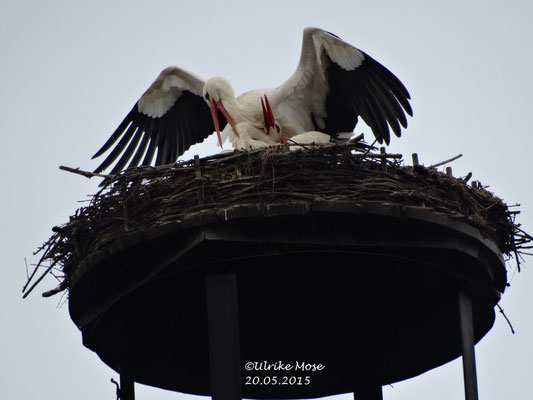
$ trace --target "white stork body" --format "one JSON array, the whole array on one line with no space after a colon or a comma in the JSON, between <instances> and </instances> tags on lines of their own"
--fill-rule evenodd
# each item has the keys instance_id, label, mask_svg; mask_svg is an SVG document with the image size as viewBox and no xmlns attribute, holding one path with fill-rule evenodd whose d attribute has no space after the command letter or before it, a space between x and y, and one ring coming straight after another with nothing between
<instances>
[{"instance_id":1,"label":"white stork body","mask_svg":"<svg viewBox=\"0 0 533 400\"><path fill-rule=\"evenodd\" d=\"M178 67L166 68L143 95L105 144L93 157L100 156L120 140L95 172L101 172L119 158L111 173L120 172L129 162L129 166L150 165L157 149L156 165L175 162L178 157L193 144L201 142L216 129L220 140L220 128L224 128L226 122L230 125L224 129L233 145L242 149L251 143L255 146L276 142L273 132L274 123L267 123L265 112L261 107L261 100L266 94L270 103L272 113L286 139L312 131L336 137L338 132L352 132L360 116L370 127L379 142L390 142L389 126L397 136L401 135L400 125L405 128L407 124L405 113L412 115L408 92L401 82L388 70L369 56L332 34L317 28L305 28L303 36L302 51L297 69L285 83L274 89L251 90L236 98L229 83L220 77L205 81ZM265 135L251 137L263 129Z\"/></svg>"},{"instance_id":2,"label":"white stork body","mask_svg":"<svg viewBox=\"0 0 533 400\"><path fill-rule=\"evenodd\" d=\"M225 129L229 134L229 140L234 149L250 150L254 150L275 145L280 144L281 134L276 132L272 132L268 135L264 132L264 128L253 124L249 122L243 122L236 125L237 131L239 132L239 136L236 135L231 128L229 130L227 125Z\"/></svg>"},{"instance_id":3,"label":"white stork body","mask_svg":"<svg viewBox=\"0 0 533 400\"><path fill-rule=\"evenodd\" d=\"M247 122L237 124L237 129L240 135L240 138L231 132L229 134L229 140L234 149L245 150L255 150L276 145L280 145L280 140L282 135L273 133L266 135L263 129L255 126ZM321 132L315 131L309 131L294 136L287 140L290 151L296 151L304 149L308 146L314 144L323 144L330 143L331 136Z\"/></svg>"},{"instance_id":4,"label":"white stork body","mask_svg":"<svg viewBox=\"0 0 533 400\"><path fill-rule=\"evenodd\" d=\"M297 145L319 144L329 143L331 138L330 135L321 132L315 131L307 131L309 132L302 133L294 136L289 139L288 142L291 146L296 145L295 147L302 147Z\"/></svg>"}]
</instances>

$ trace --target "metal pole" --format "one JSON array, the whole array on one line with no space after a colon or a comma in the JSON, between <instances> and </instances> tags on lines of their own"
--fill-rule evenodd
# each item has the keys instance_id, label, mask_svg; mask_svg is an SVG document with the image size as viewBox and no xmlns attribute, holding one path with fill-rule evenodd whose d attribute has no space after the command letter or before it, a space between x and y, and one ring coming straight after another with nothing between
<instances>
[{"instance_id":1,"label":"metal pole","mask_svg":"<svg viewBox=\"0 0 533 400\"><path fill-rule=\"evenodd\" d=\"M470 298L466 294L461 291L460 290L458 296L461 334L462 352L465 395L465 400L478 400L477 379L476 375L475 352L475 345L473 321L472 302Z\"/></svg>"},{"instance_id":2,"label":"metal pole","mask_svg":"<svg viewBox=\"0 0 533 400\"><path fill-rule=\"evenodd\" d=\"M120 400L135 400L134 385L134 381L129 374L128 375L121 367L120 372Z\"/></svg>"},{"instance_id":3,"label":"metal pole","mask_svg":"<svg viewBox=\"0 0 533 400\"><path fill-rule=\"evenodd\" d=\"M206 277L207 314L208 322L209 350L211 393L213 400L242 400L242 390L240 350L239 321L237 286L235 272L230 273L213 274Z\"/></svg>"},{"instance_id":4,"label":"metal pole","mask_svg":"<svg viewBox=\"0 0 533 400\"><path fill-rule=\"evenodd\" d=\"M374 385L371 385L359 388L354 394L354 400L383 400L382 390L382 386L378 384Z\"/></svg>"}]
</instances>

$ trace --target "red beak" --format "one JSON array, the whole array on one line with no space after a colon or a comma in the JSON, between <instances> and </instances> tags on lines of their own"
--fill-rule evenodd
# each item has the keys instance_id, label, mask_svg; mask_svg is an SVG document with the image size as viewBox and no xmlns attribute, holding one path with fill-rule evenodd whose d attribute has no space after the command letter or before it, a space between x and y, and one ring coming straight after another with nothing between
<instances>
[{"instance_id":1,"label":"red beak","mask_svg":"<svg viewBox=\"0 0 533 400\"><path fill-rule=\"evenodd\" d=\"M275 120L266 94L264 96L264 103L262 98L261 101L263 113L265 125L265 133L268 134L270 133L270 128L274 128L275 124Z\"/></svg>"},{"instance_id":2,"label":"red beak","mask_svg":"<svg viewBox=\"0 0 533 400\"><path fill-rule=\"evenodd\" d=\"M220 132L220 128L217 109L220 110L230 125L237 136L240 137L235 126L234 122L228 113L220 100L218 101L211 101L211 113L216 132L217 132L220 147L222 147L222 142Z\"/></svg>"}]
</instances>

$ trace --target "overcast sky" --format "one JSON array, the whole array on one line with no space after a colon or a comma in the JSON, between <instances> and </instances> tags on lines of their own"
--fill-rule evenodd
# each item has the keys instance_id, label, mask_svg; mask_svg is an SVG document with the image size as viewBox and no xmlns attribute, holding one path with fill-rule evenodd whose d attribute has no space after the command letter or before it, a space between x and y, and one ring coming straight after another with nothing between
<instances>
[{"instance_id":1,"label":"overcast sky","mask_svg":"<svg viewBox=\"0 0 533 400\"><path fill-rule=\"evenodd\" d=\"M286 1L273 0L256 2L208 1L22 1L0 0L0 155L3 192L0 201L3 266L0 309L0 397L7 399L72 400L115 399L114 387L108 380L118 376L81 343L81 334L69 318L67 305L57 309L61 296L45 299L39 295L57 284L47 278L27 300L21 300L21 289L26 279L24 259L35 262L32 252L51 235L52 226L66 222L83 200L96 191L98 182L57 170L60 164L92 171L100 161L89 160L163 68L178 65L207 78L220 75L229 79L238 93L254 88L279 86L294 71L299 57L302 31L307 26L317 26L337 34L387 66L402 80L411 93L414 115L401 139L393 138L389 151L403 153L408 161L412 152L418 152L422 163L432 164L462 153L463 157L452 164L455 176L470 172L509 204L521 203L519 219L525 229L533 233L533 200L531 182L533 63L533 3L529 1ZM503 318L498 314L493 330L476 346L480 399L531 399L533 344L533 321L530 309L533 299L532 257L528 259L521 274L515 274L514 264L509 265L511 286L500 301L517 332L513 336ZM461 361L457 360L420 376L384 389L385 400L460 399L463 395ZM191 397L136 385L137 399L182 399ZM213 136L184 157L217 153ZM363 126L355 128L370 135Z\"/></svg>"}]
</instances>

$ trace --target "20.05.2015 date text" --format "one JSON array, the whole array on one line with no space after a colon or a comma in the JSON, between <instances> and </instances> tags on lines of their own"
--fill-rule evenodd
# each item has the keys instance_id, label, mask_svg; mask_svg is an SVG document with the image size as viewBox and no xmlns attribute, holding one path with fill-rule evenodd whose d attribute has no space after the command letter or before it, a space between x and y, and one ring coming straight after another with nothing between
<instances>
[{"instance_id":1,"label":"20.05.2015 date text","mask_svg":"<svg viewBox=\"0 0 533 400\"><path fill-rule=\"evenodd\" d=\"M311 382L310 376L261 376L263 377L255 376L245 376L245 385L251 385L258 386L262 385L266 386L269 385L273 386L280 385L287 385L294 386L309 385Z\"/></svg>"}]
</instances>

